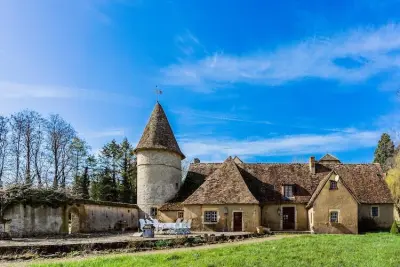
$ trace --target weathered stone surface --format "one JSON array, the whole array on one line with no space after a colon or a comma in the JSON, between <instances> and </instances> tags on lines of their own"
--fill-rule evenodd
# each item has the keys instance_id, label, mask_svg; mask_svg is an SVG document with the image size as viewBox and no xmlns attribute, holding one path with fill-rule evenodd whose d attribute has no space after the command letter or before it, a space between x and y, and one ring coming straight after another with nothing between
<instances>
[{"instance_id":1,"label":"weathered stone surface","mask_svg":"<svg viewBox=\"0 0 400 267\"><path fill-rule=\"evenodd\" d=\"M137 202L140 209L145 213L149 214L151 207L158 207L160 206L176 195L181 185L181 158L175 153L167 151L143 150L137 153Z\"/></svg>"},{"instance_id":2,"label":"weathered stone surface","mask_svg":"<svg viewBox=\"0 0 400 267\"><path fill-rule=\"evenodd\" d=\"M53 208L45 205L32 207L28 205L16 204L7 210L4 217L11 220L5 224L5 229L0 224L0 231L8 232L12 237L19 237L43 235L53 235L84 232L99 232L103 231L116 230L120 229L122 224L128 229L137 229L138 219L138 209L136 205L112 203L108 206L106 202L97 203L91 200L88 204L67 204L61 207Z\"/></svg>"}]
</instances>

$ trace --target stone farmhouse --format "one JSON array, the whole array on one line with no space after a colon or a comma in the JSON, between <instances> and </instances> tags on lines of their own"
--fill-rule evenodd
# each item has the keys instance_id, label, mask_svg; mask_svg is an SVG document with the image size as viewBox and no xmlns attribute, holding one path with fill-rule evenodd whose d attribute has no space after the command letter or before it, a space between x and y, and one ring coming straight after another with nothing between
<instances>
[{"instance_id":1,"label":"stone farmhouse","mask_svg":"<svg viewBox=\"0 0 400 267\"><path fill-rule=\"evenodd\" d=\"M356 234L363 229L390 228L394 218L394 204L389 190L384 180L384 174L378 164L346 164L329 154L318 160L311 156L308 163L246 163L237 157L229 157L222 163L202 163L197 158L191 164L186 178L182 182L181 171L181 162L185 157L179 147L162 106L157 103L141 138L135 150L138 165L138 204L140 217L151 216L165 222L172 222L179 218L192 219L192 229L204 231L255 231L257 226L264 226L276 231L309 231L317 233L349 233Z\"/></svg>"}]
</instances>

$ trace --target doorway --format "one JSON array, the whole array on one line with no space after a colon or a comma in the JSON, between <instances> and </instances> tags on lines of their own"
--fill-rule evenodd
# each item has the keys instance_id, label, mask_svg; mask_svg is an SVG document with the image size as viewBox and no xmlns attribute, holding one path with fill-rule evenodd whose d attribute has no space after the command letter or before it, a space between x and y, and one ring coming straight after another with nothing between
<instances>
[{"instance_id":1,"label":"doorway","mask_svg":"<svg viewBox=\"0 0 400 267\"><path fill-rule=\"evenodd\" d=\"M80 232L80 220L79 211L77 208L73 207L68 212L68 232L69 234L78 233Z\"/></svg>"},{"instance_id":2,"label":"doorway","mask_svg":"<svg viewBox=\"0 0 400 267\"><path fill-rule=\"evenodd\" d=\"M295 230L295 207L282 207L282 229L285 230Z\"/></svg>"},{"instance_id":3,"label":"doorway","mask_svg":"<svg viewBox=\"0 0 400 267\"><path fill-rule=\"evenodd\" d=\"M243 219L242 212L233 212L233 231L238 232L242 232L243 230Z\"/></svg>"}]
</instances>

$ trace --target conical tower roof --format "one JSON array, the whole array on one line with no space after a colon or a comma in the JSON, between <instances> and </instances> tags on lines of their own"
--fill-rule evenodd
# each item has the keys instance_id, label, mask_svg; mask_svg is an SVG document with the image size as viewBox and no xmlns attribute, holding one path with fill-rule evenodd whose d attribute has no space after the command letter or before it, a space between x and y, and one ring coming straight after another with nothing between
<instances>
[{"instance_id":1,"label":"conical tower roof","mask_svg":"<svg viewBox=\"0 0 400 267\"><path fill-rule=\"evenodd\" d=\"M157 102L153 110L149 120L145 128L142 136L135 150L135 152L142 150L150 149L159 150L165 150L169 151L174 152L180 155L183 160L186 156L182 153L176 140L166 115L161 105Z\"/></svg>"}]
</instances>

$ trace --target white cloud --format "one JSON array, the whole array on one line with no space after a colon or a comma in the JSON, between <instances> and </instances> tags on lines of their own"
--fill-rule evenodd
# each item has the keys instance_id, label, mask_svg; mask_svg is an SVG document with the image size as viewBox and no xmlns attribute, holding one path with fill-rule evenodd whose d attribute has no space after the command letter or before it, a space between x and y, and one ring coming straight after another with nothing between
<instances>
[{"instance_id":1,"label":"white cloud","mask_svg":"<svg viewBox=\"0 0 400 267\"><path fill-rule=\"evenodd\" d=\"M242 157L265 156L285 156L289 155L294 156L301 155L343 151L348 151L361 148L374 147L379 139L381 133L376 131L352 131L348 132L345 131L322 135L313 134L303 135L290 135L274 138L251 140L211 139L196 140L186 139L179 140L182 151L186 154L188 158L199 157L208 160L211 158L225 158L230 155L237 155Z\"/></svg>"},{"instance_id":2,"label":"white cloud","mask_svg":"<svg viewBox=\"0 0 400 267\"><path fill-rule=\"evenodd\" d=\"M127 104L135 106L140 106L140 100L132 96L128 96L115 93L71 87L62 86L44 85L26 84L20 83L0 81L0 99L9 99L13 100L28 99L79 99L100 101L113 102L117 102L121 104Z\"/></svg>"},{"instance_id":3,"label":"white cloud","mask_svg":"<svg viewBox=\"0 0 400 267\"><path fill-rule=\"evenodd\" d=\"M80 92L76 89L65 87L49 86L33 85L17 83L5 82L0 82L0 98L10 99L33 98L71 98L79 96Z\"/></svg>"},{"instance_id":4,"label":"white cloud","mask_svg":"<svg viewBox=\"0 0 400 267\"><path fill-rule=\"evenodd\" d=\"M277 49L271 52L249 53L242 55L233 55L217 53L211 56L207 55L198 60L186 60L162 69L166 85L189 87L195 90L209 91L216 88L223 87L233 83L243 83L269 85L277 85L309 77L335 80L343 82L358 82L363 81L383 71L400 72L400 24L390 24L380 28L360 29L327 38L315 38Z\"/></svg>"}]
</instances>

